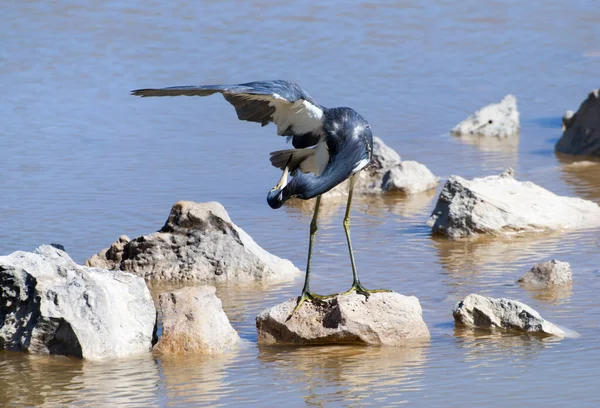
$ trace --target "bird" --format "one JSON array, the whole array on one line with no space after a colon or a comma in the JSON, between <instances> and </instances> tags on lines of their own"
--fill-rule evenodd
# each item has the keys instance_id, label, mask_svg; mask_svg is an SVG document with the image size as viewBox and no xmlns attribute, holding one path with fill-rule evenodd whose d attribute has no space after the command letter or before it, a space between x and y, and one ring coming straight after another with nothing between
<instances>
[{"instance_id":1,"label":"bird","mask_svg":"<svg viewBox=\"0 0 600 408\"><path fill-rule=\"evenodd\" d=\"M306 200L316 197L314 210L310 226L308 253L303 290L287 320L289 320L305 302L325 303L327 299L336 295L323 296L310 291L310 277L313 248L318 226L318 216L322 195L346 180L350 180L346 209L343 221L353 276L352 287L341 294L359 293L368 298L372 293L386 291L382 289L370 290L365 288L359 280L350 236L350 214L354 187L360 172L370 164L373 156L373 138L370 124L353 109L346 107L327 108L319 104L299 85L283 80L268 80L229 85L176 86L171 87L138 89L131 91L131 95L144 97L181 96L208 96L220 93L235 109L239 120L260 123L262 127L274 122L277 128L277 135L286 137L294 148L270 152L270 163L284 173L267 195L267 202L272 209L279 209L288 199L295 198Z\"/></svg>"}]
</instances>

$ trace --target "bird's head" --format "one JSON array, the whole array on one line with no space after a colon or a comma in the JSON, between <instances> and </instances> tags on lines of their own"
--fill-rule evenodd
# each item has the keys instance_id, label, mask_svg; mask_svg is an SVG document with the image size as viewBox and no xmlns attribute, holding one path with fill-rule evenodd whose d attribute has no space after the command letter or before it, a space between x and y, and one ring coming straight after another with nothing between
<instances>
[{"instance_id":1,"label":"bird's head","mask_svg":"<svg viewBox=\"0 0 600 408\"><path fill-rule=\"evenodd\" d=\"M283 190L282 188L278 189L277 188L273 188L268 192L267 197L267 201L270 207L274 209L277 209L282 207L285 201L283 197Z\"/></svg>"}]
</instances>

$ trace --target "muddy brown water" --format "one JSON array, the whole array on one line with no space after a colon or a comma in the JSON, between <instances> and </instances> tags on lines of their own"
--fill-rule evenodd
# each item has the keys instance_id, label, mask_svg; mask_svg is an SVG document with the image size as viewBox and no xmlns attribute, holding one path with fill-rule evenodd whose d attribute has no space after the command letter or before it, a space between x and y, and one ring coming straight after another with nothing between
<instances>
[{"instance_id":1,"label":"muddy brown water","mask_svg":"<svg viewBox=\"0 0 600 408\"><path fill-rule=\"evenodd\" d=\"M127 92L140 87L204 83L231 83L279 77L299 82L324 106L351 105L370 121L375 133L407 159L418 160L444 179L453 174L469 177L496 174L511 166L519 179L530 180L561 195L577 196L600 203L600 164L581 167L553 154L564 110L576 108L597 83L600 66L600 9L594 1L466 1L314 2L285 0L273 2L204 1L175 4L154 1L10 2L2 7L0 138L0 254L32 249L42 243L60 242L79 263L123 234L133 237L159 230L176 200L220 201L233 219L263 247L304 267L311 207L291 205L275 212L265 204L266 193L280 175L268 163L268 153L286 146L273 129L236 121L233 109L221 98L136 99ZM419 296L432 340L406 349L342 347L258 348L253 318L261 309L299 294L301 279L281 285L218 286L225 310L246 344L238 353L217 357L162 358L151 355L99 364L62 357L0 352L0 405L164 406L364 406L505 406L523 401L530 406L599 406L600 390L598 386L600 302L600 230L491 239L451 241L432 236L425 224L439 191L407 199L396 196L357 199L352 214L352 232L360 274L364 284ZM457 300L472 292L518 299L536 308L545 318L582 334L580 338L559 340L454 329L451 310ZM329 203L322 212L314 262L314 291L328 293L347 289L352 279L342 227L343 203ZM522 127L520 139L504 144L457 140L448 135L450 128L476 109L509 93L517 95ZM515 283L534 263L554 258L572 263L574 285L561 291L530 292ZM154 295L170 287L152 285Z\"/></svg>"}]
</instances>

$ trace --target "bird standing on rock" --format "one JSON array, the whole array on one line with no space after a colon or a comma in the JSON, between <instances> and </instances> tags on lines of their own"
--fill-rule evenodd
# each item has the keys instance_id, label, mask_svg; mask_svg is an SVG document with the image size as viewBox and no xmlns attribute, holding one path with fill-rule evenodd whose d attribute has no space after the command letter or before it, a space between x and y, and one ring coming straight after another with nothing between
<instances>
[{"instance_id":1,"label":"bird standing on rock","mask_svg":"<svg viewBox=\"0 0 600 408\"><path fill-rule=\"evenodd\" d=\"M360 282L355 264L350 235L350 212L354 186L359 172L369 165L372 157L373 144L370 124L351 108L343 107L329 109L320 105L304 90L296 84L280 80L270 80L231 85L183 86L154 89L140 89L132 91L132 95L145 97L162 96L206 96L219 93L235 107L239 119L259 123L264 126L272 122L276 125L278 135L288 137L294 148L272 152L270 159L273 166L283 170L282 178L267 195L267 202L274 209L280 208L288 199L295 197L306 200L316 197L315 210L310 226L310 238L304 287L291 316L296 312L305 301L322 302L328 297L315 294L309 291L312 250L317 229L317 221L322 194L350 178L348 201L343 223L346 235L353 275L352 287L346 293L356 292L367 297L372 293L383 290L367 290ZM294 176L288 183L288 173Z\"/></svg>"}]
</instances>

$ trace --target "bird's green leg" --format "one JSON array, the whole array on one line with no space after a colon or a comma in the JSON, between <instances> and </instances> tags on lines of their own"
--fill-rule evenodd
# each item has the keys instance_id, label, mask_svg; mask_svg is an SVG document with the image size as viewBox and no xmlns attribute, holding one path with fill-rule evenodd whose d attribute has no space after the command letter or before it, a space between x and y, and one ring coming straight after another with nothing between
<instances>
[{"instance_id":1,"label":"bird's green leg","mask_svg":"<svg viewBox=\"0 0 600 408\"><path fill-rule=\"evenodd\" d=\"M343 295L355 292L364 295L367 299L371 293L384 292L391 292L388 290L382 289L372 290L368 290L361 284L359 280L352 247L350 233L350 212L353 194L353 180L351 180L347 204L347 206L343 223L349 251L353 275L353 282L352 286L348 291L341 293Z\"/></svg>"},{"instance_id":2,"label":"bird's green leg","mask_svg":"<svg viewBox=\"0 0 600 408\"><path fill-rule=\"evenodd\" d=\"M306 301L313 301L319 303L324 303L325 296L318 295L310 292L309 288L310 280L310 274L312 255L312 250L317 230L318 230L317 221L321 199L320 194L316 200L314 214L310 226L310 235L308 255L306 271L305 280L301 296L298 298L297 303L291 314L288 316L288 321L292 316L301 306Z\"/></svg>"}]
</instances>

